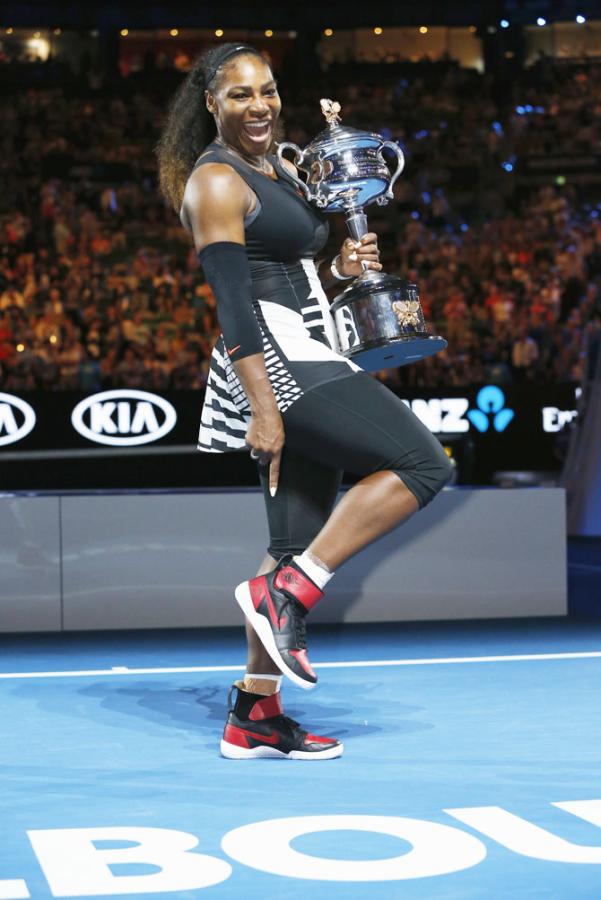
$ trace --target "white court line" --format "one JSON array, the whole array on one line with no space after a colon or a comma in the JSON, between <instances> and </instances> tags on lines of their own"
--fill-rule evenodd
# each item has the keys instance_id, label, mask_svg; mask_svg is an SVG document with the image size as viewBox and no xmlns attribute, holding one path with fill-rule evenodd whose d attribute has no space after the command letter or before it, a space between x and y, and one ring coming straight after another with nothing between
<instances>
[{"instance_id":1,"label":"white court line","mask_svg":"<svg viewBox=\"0 0 601 900\"><path fill-rule=\"evenodd\" d=\"M572 659L601 658L601 651L577 652L468 657L434 658L390 660L367 660L314 663L313 668L355 668L388 667L496 662L533 661ZM147 674L220 672L235 672L245 670L245 665L225 665L217 666L165 667L155 668L130 668L123 666L115 666L110 669L38 672L26 672L0 673L0 679L77 677L90 676L123 676Z\"/></svg>"}]
</instances>

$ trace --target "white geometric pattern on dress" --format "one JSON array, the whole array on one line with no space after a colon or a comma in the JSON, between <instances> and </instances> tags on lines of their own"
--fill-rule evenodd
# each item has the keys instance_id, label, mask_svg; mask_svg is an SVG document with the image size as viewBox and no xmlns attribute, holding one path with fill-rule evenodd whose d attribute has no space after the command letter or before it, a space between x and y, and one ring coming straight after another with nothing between
<instances>
[{"instance_id":1,"label":"white geometric pattern on dress","mask_svg":"<svg viewBox=\"0 0 601 900\"><path fill-rule=\"evenodd\" d=\"M339 327L343 327L346 337L347 347L351 348L359 344L359 339L358 335L351 311L347 306L345 306L340 309L341 314L337 320ZM342 325L340 324L342 319Z\"/></svg>"},{"instance_id":2,"label":"white geometric pattern on dress","mask_svg":"<svg viewBox=\"0 0 601 900\"><path fill-rule=\"evenodd\" d=\"M250 406L230 359L225 352L225 347L221 335L213 350L202 411L198 443L198 449L207 452L221 452L246 449L245 437L251 418ZM265 366L279 410L283 413L292 403L302 395L302 390L286 368L259 322L262 334ZM263 319L259 309L257 319Z\"/></svg>"},{"instance_id":3,"label":"white geometric pattern on dress","mask_svg":"<svg viewBox=\"0 0 601 900\"><path fill-rule=\"evenodd\" d=\"M302 395L302 390L285 366L262 328L263 334L264 356L266 368L276 400L280 412L284 412L292 403Z\"/></svg>"},{"instance_id":4,"label":"white geometric pattern on dress","mask_svg":"<svg viewBox=\"0 0 601 900\"><path fill-rule=\"evenodd\" d=\"M245 436L250 420L250 412L244 391L238 391L235 381L239 382L228 357L225 352L225 346L221 335L212 351L209 373L201 415L198 445L199 450L218 453L243 449L246 447ZM235 382L230 375L230 371L234 374Z\"/></svg>"},{"instance_id":5,"label":"white geometric pattern on dress","mask_svg":"<svg viewBox=\"0 0 601 900\"><path fill-rule=\"evenodd\" d=\"M328 344L312 338L308 330L304 325L301 313L272 301L260 301L261 313L269 331L273 335L283 359L288 362L334 362L338 364L342 362L354 371L360 371L359 367L351 361L342 356Z\"/></svg>"},{"instance_id":6,"label":"white geometric pattern on dress","mask_svg":"<svg viewBox=\"0 0 601 900\"><path fill-rule=\"evenodd\" d=\"M300 260L310 288L310 292L306 299L307 306L303 303L302 312L305 323L309 328L319 326L320 331L325 337L327 342L332 349L339 350L339 344L328 299L324 291L313 259L304 258ZM314 316L318 310L320 316Z\"/></svg>"},{"instance_id":7,"label":"white geometric pattern on dress","mask_svg":"<svg viewBox=\"0 0 601 900\"><path fill-rule=\"evenodd\" d=\"M302 287L303 299L299 298L299 312L273 301L253 300L253 307L262 335L265 366L280 412L284 412L303 395L303 390L287 367L287 361L330 363L345 363L351 371L361 371L357 365L340 354L338 339L327 300L320 283L313 260L300 260L306 281ZM198 445L199 450L218 453L247 449L245 437L251 418L250 405L220 335L212 353L201 418ZM293 267L284 273L294 278Z\"/></svg>"}]
</instances>

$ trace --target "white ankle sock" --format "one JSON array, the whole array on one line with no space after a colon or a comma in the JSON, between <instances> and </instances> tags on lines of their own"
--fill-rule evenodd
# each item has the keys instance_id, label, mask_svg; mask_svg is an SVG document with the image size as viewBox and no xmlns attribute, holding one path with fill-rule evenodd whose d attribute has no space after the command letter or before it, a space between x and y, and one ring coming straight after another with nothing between
<instances>
[{"instance_id":1,"label":"white ankle sock","mask_svg":"<svg viewBox=\"0 0 601 900\"><path fill-rule=\"evenodd\" d=\"M295 564L323 591L325 587L334 574L315 556L308 551L304 551L302 555L293 557Z\"/></svg>"}]
</instances>

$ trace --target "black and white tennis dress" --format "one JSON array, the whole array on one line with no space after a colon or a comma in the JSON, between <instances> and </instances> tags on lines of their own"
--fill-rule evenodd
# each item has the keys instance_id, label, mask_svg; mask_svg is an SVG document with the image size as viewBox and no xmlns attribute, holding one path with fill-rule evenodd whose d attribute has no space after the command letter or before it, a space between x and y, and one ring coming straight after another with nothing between
<instances>
[{"instance_id":1,"label":"black and white tennis dress","mask_svg":"<svg viewBox=\"0 0 601 900\"><path fill-rule=\"evenodd\" d=\"M292 178L274 157L268 157L278 176L277 181L256 171L237 156L214 143L207 148L194 167L211 162L227 163L247 182L257 197L257 206L245 221L245 242L251 273L253 309L262 335L265 364L285 428L277 493L271 496L268 465L257 464L265 500L270 538L268 551L274 559L305 549L327 520L335 502L343 470L362 477L386 468L399 476L423 508L451 477L451 465L439 442L405 404L383 384L341 354L328 303L313 261L326 242L329 229L324 217L299 194ZM247 449L245 438L252 417L248 401L220 336L213 350L201 419L198 450L217 453ZM358 340L350 315L344 320L350 346Z\"/></svg>"},{"instance_id":2,"label":"black and white tennis dress","mask_svg":"<svg viewBox=\"0 0 601 900\"><path fill-rule=\"evenodd\" d=\"M227 163L246 181L257 197L256 207L244 221L246 249L251 271L253 309L262 334L265 364L279 410L283 413L309 390L326 383L363 370L340 354L337 335L327 299L315 268L314 259L326 243L329 227L325 217L313 208L298 191L293 179L275 157L267 156L278 177L277 181L257 171L232 152L213 142L203 153L193 169L208 163ZM245 437L250 421L250 407L220 335L213 350L201 419L198 449L207 452L222 452L246 449ZM350 317L347 328L352 329Z\"/></svg>"}]
</instances>

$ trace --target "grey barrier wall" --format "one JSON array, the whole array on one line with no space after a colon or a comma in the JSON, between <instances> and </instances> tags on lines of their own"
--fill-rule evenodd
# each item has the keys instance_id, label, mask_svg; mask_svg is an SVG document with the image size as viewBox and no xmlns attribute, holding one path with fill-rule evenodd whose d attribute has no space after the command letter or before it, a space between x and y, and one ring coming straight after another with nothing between
<instances>
[{"instance_id":1,"label":"grey barrier wall","mask_svg":"<svg viewBox=\"0 0 601 900\"><path fill-rule=\"evenodd\" d=\"M232 595L235 584L254 574L265 552L267 535L262 496L257 490L172 493L130 493L48 496L0 496L3 575L0 590L0 630L5 632L214 626L239 625L242 620ZM565 495L561 488L531 489L445 489L431 505L342 566L328 589L328 599L311 614L313 622L355 622L558 615L567 613Z\"/></svg>"},{"instance_id":2,"label":"grey barrier wall","mask_svg":"<svg viewBox=\"0 0 601 900\"><path fill-rule=\"evenodd\" d=\"M60 499L55 497L44 497L0 496L0 552L1 568L0 591L0 631L62 631L61 601Z\"/></svg>"}]
</instances>

